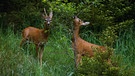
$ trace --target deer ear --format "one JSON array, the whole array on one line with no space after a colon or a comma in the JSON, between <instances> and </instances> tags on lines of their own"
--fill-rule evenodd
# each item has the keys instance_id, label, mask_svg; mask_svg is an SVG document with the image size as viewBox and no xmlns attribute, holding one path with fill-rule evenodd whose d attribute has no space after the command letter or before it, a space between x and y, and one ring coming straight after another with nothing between
<instances>
[{"instance_id":1,"label":"deer ear","mask_svg":"<svg viewBox=\"0 0 135 76\"><path fill-rule=\"evenodd\" d=\"M77 18L77 16L73 16L73 19Z\"/></svg>"},{"instance_id":2,"label":"deer ear","mask_svg":"<svg viewBox=\"0 0 135 76\"><path fill-rule=\"evenodd\" d=\"M87 25L91 23L89 22L86 22L82 23L82 25Z\"/></svg>"},{"instance_id":3,"label":"deer ear","mask_svg":"<svg viewBox=\"0 0 135 76\"><path fill-rule=\"evenodd\" d=\"M53 12L51 11L49 15L49 16L52 20L53 14Z\"/></svg>"}]
</instances>

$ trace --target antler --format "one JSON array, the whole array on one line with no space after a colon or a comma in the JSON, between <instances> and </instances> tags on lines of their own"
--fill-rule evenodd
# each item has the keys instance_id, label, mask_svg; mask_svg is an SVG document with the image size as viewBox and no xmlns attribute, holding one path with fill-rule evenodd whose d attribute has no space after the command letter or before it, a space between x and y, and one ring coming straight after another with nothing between
<instances>
[{"instance_id":1,"label":"antler","mask_svg":"<svg viewBox=\"0 0 135 76\"><path fill-rule=\"evenodd\" d=\"M52 8L49 15L49 16L51 19L53 15Z\"/></svg>"},{"instance_id":2,"label":"antler","mask_svg":"<svg viewBox=\"0 0 135 76\"><path fill-rule=\"evenodd\" d=\"M46 9L44 7L44 12L47 17Z\"/></svg>"}]
</instances>

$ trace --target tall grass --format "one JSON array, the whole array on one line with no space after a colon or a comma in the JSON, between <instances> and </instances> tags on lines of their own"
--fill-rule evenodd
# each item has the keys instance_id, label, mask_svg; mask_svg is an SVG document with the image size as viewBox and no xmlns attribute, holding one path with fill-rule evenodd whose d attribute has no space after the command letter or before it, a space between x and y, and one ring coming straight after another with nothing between
<instances>
[{"instance_id":1,"label":"tall grass","mask_svg":"<svg viewBox=\"0 0 135 76\"><path fill-rule=\"evenodd\" d=\"M6 32L3 32L0 30L0 66L0 75L5 76L9 75L10 76L68 76L73 74L74 72L74 61L72 57L73 57L72 50L70 46L70 39L62 32L63 28L56 27L56 28L60 29L56 31L52 31L49 39L47 44L46 44L43 56L43 64L42 69L39 65L39 63L37 59L34 54L36 53L35 48L33 44L28 45L28 47L20 48L19 45L21 40L21 36L20 33L16 34L14 34L10 27Z\"/></svg>"},{"instance_id":2,"label":"tall grass","mask_svg":"<svg viewBox=\"0 0 135 76\"><path fill-rule=\"evenodd\" d=\"M26 47L20 48L19 46L21 39L21 33L19 32L16 34L15 35L11 28L8 28L6 32L2 32L4 31L0 30L0 75L3 76L70 76L75 75L74 62L73 56L74 58L73 52L71 46L71 36L67 30L66 26L59 25L52 29L50 34L49 39L45 47L44 53L43 56L43 65L41 68L38 61L35 55L35 49L34 44L31 44ZM120 70L123 72L122 70L127 70L127 75L128 73L129 75L128 70L131 71L135 70L135 64L134 66L135 60L134 61L135 55L135 42L134 44L135 38L135 32L131 30L130 30L123 33L120 33L120 35L114 46L115 50L115 56L116 56L114 60L117 60L119 64L120 67L124 67ZM91 37L92 38L86 37L88 35L83 35L87 41L90 41L100 44L100 43L97 38L91 35ZM134 76L135 73L132 73L132 76Z\"/></svg>"},{"instance_id":3,"label":"tall grass","mask_svg":"<svg viewBox=\"0 0 135 76\"><path fill-rule=\"evenodd\" d=\"M120 70L125 70L125 72L129 72L132 74L129 76L135 76L135 64L134 66L135 62L135 39L134 35L135 37L135 32L133 27L130 28L129 27L126 31L125 29L125 32L121 32L119 33L119 37L117 41L116 42L115 47L114 45L115 49L115 55L118 56L117 59L114 59L120 62L118 62L120 66L121 67L123 68Z\"/></svg>"},{"instance_id":4,"label":"tall grass","mask_svg":"<svg viewBox=\"0 0 135 76\"><path fill-rule=\"evenodd\" d=\"M135 42L134 44L135 40L135 36L134 38L135 34L135 30L134 32L133 28L130 28L124 32L120 32L119 34L119 38L116 42L115 48L116 50L115 52L116 54L120 54L124 56L124 59L128 60L132 63L135 63L135 59L134 61L135 55ZM125 60L124 62L126 62Z\"/></svg>"}]
</instances>

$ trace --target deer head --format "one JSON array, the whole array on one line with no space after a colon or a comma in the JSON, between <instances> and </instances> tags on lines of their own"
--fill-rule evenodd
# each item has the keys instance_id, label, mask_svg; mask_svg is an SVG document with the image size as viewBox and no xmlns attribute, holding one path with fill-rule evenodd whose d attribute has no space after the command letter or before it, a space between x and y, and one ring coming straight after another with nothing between
<instances>
[{"instance_id":1,"label":"deer head","mask_svg":"<svg viewBox=\"0 0 135 76\"><path fill-rule=\"evenodd\" d=\"M73 20L75 27L78 27L82 25L87 25L91 23L89 22L84 22L76 16L72 17L74 18L74 22Z\"/></svg>"},{"instance_id":2,"label":"deer head","mask_svg":"<svg viewBox=\"0 0 135 76\"><path fill-rule=\"evenodd\" d=\"M49 27L52 20L53 14L52 9L51 12L50 11L49 15L47 15L46 10L44 7L44 14L42 14L43 17L45 21L46 26L45 24L45 26Z\"/></svg>"}]
</instances>

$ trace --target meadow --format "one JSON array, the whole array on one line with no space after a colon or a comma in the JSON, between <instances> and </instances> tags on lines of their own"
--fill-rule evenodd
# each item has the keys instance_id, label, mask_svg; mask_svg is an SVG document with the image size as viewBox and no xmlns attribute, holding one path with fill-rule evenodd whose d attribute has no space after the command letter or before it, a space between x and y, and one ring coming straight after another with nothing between
<instances>
[{"instance_id":1,"label":"meadow","mask_svg":"<svg viewBox=\"0 0 135 76\"><path fill-rule=\"evenodd\" d=\"M26 46L25 46L22 48L19 47L21 39L21 31L18 31L15 35L12 28L8 28L6 31L0 30L0 75L3 76L78 76L76 69L74 67L74 57L71 45L71 35L69 32L65 31L64 27L58 26L50 33L49 39L45 47L44 53L43 56L43 65L41 68L38 61L35 55L35 49L34 44L29 44ZM114 51L114 60L117 61L119 67L121 67L119 71L126 75L122 75L125 76L134 76L135 74L135 58L134 60L135 56L135 33L132 28L129 29L124 32L119 33L119 37L116 41L114 45L113 45L115 50ZM91 36L83 35L83 32L81 35L85 37L84 39L88 41L90 41L94 43L98 38L92 35ZM86 75L81 75L84 76Z\"/></svg>"}]
</instances>

